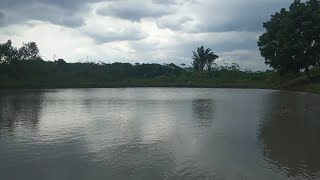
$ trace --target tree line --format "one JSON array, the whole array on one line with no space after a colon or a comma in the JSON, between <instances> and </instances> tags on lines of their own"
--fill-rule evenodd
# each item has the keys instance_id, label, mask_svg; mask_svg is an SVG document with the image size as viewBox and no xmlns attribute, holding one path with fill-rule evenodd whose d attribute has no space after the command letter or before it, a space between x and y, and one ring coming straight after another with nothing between
<instances>
[{"instance_id":1,"label":"tree line","mask_svg":"<svg viewBox=\"0 0 320 180\"><path fill-rule=\"evenodd\" d=\"M22 47L18 48L12 46L12 42L13 41L9 40L7 42L0 44L0 63L2 64L6 63L10 63L14 61L21 60L42 60L39 53L39 50L35 42L33 42L23 43Z\"/></svg>"},{"instance_id":2,"label":"tree line","mask_svg":"<svg viewBox=\"0 0 320 180\"><path fill-rule=\"evenodd\" d=\"M159 64L137 63L133 64L117 62L113 63L77 62L73 63L67 63L64 59L60 59L53 61L46 61L41 58L38 47L35 42L24 43L21 48L12 47L12 43L9 39L7 42L0 44L0 87L97 87L140 86L200 86L208 86L213 87L228 84L247 84L247 82L263 82L271 72L263 72L241 71L239 65L235 63L229 64L224 64L220 66L214 64L214 60L219 57L210 51L212 49L205 49L203 46L198 48L197 53L195 51L192 66L186 66L183 64L179 66L172 63L168 64Z\"/></svg>"}]
</instances>

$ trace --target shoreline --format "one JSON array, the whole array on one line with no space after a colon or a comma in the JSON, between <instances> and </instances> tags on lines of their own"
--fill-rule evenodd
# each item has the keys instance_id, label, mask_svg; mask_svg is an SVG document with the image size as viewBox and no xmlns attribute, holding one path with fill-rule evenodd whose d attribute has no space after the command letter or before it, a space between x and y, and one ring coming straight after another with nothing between
<instances>
[{"instance_id":1,"label":"shoreline","mask_svg":"<svg viewBox=\"0 0 320 180\"><path fill-rule=\"evenodd\" d=\"M93 89L114 88L192 88L206 88L211 89L209 88L215 89L213 88L222 89L255 89L260 90L258 89L265 90L279 90L295 92L300 92L313 94L318 95L320 95L320 91L313 91L306 89L303 88L305 87L284 88L278 87L272 87L254 86L246 84L230 84L208 85L178 85L174 84L170 85L171 84L161 85L129 85L117 84L109 85L111 84L106 85L106 84L102 85L96 84L95 85L89 84L91 85L88 84L84 85L59 85L55 86L51 85L33 85L25 86L21 85L11 86L0 86L0 91L13 90L31 90L52 89Z\"/></svg>"},{"instance_id":2,"label":"shoreline","mask_svg":"<svg viewBox=\"0 0 320 180\"><path fill-rule=\"evenodd\" d=\"M264 86L257 86L245 84L216 84L212 85L208 84L194 84L190 85L184 84L128 84L124 84L118 83L120 84L90 84L68 85L41 85L37 84L29 85L19 85L1 86L0 84L0 90L13 89L66 89L89 88L224 88L228 89L235 88L240 89L238 88L245 89L271 89L275 90L280 88L276 88Z\"/></svg>"}]
</instances>

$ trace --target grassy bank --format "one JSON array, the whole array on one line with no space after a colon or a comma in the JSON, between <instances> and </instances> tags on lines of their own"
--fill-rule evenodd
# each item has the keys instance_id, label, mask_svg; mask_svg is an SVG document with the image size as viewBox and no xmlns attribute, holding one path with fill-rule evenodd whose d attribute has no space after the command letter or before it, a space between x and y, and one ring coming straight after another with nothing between
<instances>
[{"instance_id":1,"label":"grassy bank","mask_svg":"<svg viewBox=\"0 0 320 180\"><path fill-rule=\"evenodd\" d=\"M43 88L106 88L129 87L168 87L213 88L246 88L269 89L281 89L302 91L316 93L320 94L320 76L314 76L313 81L309 81L301 73L282 75L275 71L263 71L265 72L242 70L233 66L221 66L209 71L195 71L187 67L183 68L172 64L140 64L118 63L107 64L85 63L74 63L42 61L26 61L21 60L6 64L0 64L0 89ZM316 71L312 74L320 74Z\"/></svg>"},{"instance_id":2,"label":"grassy bank","mask_svg":"<svg viewBox=\"0 0 320 180\"><path fill-rule=\"evenodd\" d=\"M296 91L308 92L311 93L320 94L320 73L318 69L317 71L313 72L313 76L309 80L307 77L303 76L286 82L282 84L281 89L291 90Z\"/></svg>"},{"instance_id":3,"label":"grassy bank","mask_svg":"<svg viewBox=\"0 0 320 180\"><path fill-rule=\"evenodd\" d=\"M3 89L34 88L107 88L130 87L188 87L193 88L191 87L216 88L260 88L264 89L273 88L275 87L263 81L246 81L224 82L220 82L211 80L207 80L195 81L196 80L178 81L175 80L171 81L160 81L152 79L136 79L132 80L127 80L115 82L83 81L65 81L61 82L53 81L21 81L13 80L0 82L0 88Z\"/></svg>"},{"instance_id":4,"label":"grassy bank","mask_svg":"<svg viewBox=\"0 0 320 180\"><path fill-rule=\"evenodd\" d=\"M119 82L88 82L74 81L69 82L67 81L61 82L39 81L0 81L0 89L26 89L55 88L114 88L137 87L172 87L195 88L242 88L265 89L279 89L297 91L313 93L320 95L320 81L313 82L299 83L295 85L285 86L285 87L263 81L251 81L225 82L217 82L212 80L190 81L174 81L168 82L164 81L148 80L141 80L134 79L136 80L127 80Z\"/></svg>"},{"instance_id":5,"label":"grassy bank","mask_svg":"<svg viewBox=\"0 0 320 180\"><path fill-rule=\"evenodd\" d=\"M313 93L318 94L320 95L320 82L312 82L310 83L298 86L291 88L288 89L291 90L305 92Z\"/></svg>"}]
</instances>

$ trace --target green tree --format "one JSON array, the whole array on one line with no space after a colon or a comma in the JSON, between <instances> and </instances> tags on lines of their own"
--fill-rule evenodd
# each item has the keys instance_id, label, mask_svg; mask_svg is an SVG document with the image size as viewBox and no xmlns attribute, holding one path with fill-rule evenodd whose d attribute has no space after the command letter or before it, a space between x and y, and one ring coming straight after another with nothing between
<instances>
[{"instance_id":1,"label":"green tree","mask_svg":"<svg viewBox=\"0 0 320 180\"><path fill-rule=\"evenodd\" d=\"M39 50L35 42L29 42L27 43L23 43L23 46L20 48L18 54L19 52L19 59L22 60L40 60L41 58L39 54Z\"/></svg>"},{"instance_id":2,"label":"green tree","mask_svg":"<svg viewBox=\"0 0 320 180\"><path fill-rule=\"evenodd\" d=\"M17 49L12 46L12 44L11 40L8 40L7 42L0 44L0 64L3 63L10 63L13 59L17 58Z\"/></svg>"},{"instance_id":3,"label":"green tree","mask_svg":"<svg viewBox=\"0 0 320 180\"><path fill-rule=\"evenodd\" d=\"M197 48L197 52L194 52L193 50L193 55L192 59L193 59L192 65L194 69L194 70L203 72L205 69L205 68L209 71L211 71L213 63L218 58L220 58L212 52L210 48L206 49L205 50L203 46Z\"/></svg>"},{"instance_id":4,"label":"green tree","mask_svg":"<svg viewBox=\"0 0 320 180\"><path fill-rule=\"evenodd\" d=\"M295 0L291 5L288 10L284 9L271 16L271 20L263 24L264 28L266 28L266 32L259 37L258 44L261 54L265 59L265 63L271 67L281 72L299 72L300 70L304 70L307 76L310 78L309 68L311 67L319 65L320 57L320 4L319 0L310 0L304 3L299 0Z\"/></svg>"},{"instance_id":5,"label":"green tree","mask_svg":"<svg viewBox=\"0 0 320 180\"><path fill-rule=\"evenodd\" d=\"M59 59L54 62L59 65L63 65L67 64L65 60L63 59Z\"/></svg>"}]
</instances>

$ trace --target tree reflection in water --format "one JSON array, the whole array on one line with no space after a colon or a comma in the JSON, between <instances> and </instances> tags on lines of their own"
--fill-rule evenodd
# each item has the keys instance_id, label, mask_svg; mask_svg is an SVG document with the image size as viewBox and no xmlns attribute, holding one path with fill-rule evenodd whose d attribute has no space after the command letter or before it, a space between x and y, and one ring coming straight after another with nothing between
<instances>
[{"instance_id":1,"label":"tree reflection in water","mask_svg":"<svg viewBox=\"0 0 320 180\"><path fill-rule=\"evenodd\" d=\"M42 107L43 96L43 92L39 91L22 91L24 92L10 93L2 93L0 96L0 134L7 134L5 133L1 133L1 131L14 132L16 128L22 127L24 128L28 128L31 130L36 130L39 122L40 111Z\"/></svg>"},{"instance_id":2,"label":"tree reflection in water","mask_svg":"<svg viewBox=\"0 0 320 180\"><path fill-rule=\"evenodd\" d=\"M192 103L192 107L194 119L196 119L199 126L208 127L212 124L214 117L214 101L211 99L194 99Z\"/></svg>"},{"instance_id":3,"label":"tree reflection in water","mask_svg":"<svg viewBox=\"0 0 320 180\"><path fill-rule=\"evenodd\" d=\"M291 178L308 179L318 177L320 176L320 128L320 114L319 97L311 95L298 96L288 95L289 92L277 92L271 99L270 106L266 113L264 120L261 125L258 137L264 156L270 164L270 167L274 170L282 173Z\"/></svg>"}]
</instances>

